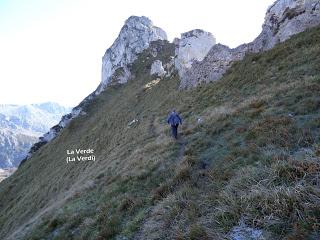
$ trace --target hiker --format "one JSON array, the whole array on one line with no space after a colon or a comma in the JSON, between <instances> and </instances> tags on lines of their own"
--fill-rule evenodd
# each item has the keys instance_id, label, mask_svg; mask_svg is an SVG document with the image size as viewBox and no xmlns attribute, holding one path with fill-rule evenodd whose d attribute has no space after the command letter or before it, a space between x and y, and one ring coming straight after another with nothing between
<instances>
[{"instance_id":1,"label":"hiker","mask_svg":"<svg viewBox=\"0 0 320 240\"><path fill-rule=\"evenodd\" d=\"M167 123L171 125L172 134L175 139L177 139L178 132L178 128L179 124L182 124L182 120L178 114L174 109L169 116L167 120Z\"/></svg>"}]
</instances>

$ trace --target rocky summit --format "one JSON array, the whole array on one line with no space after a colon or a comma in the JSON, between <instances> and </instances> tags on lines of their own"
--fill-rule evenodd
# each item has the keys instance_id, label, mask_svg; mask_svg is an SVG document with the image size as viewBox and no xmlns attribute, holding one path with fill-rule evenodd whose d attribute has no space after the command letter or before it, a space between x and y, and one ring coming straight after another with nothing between
<instances>
[{"instance_id":1,"label":"rocky summit","mask_svg":"<svg viewBox=\"0 0 320 240\"><path fill-rule=\"evenodd\" d=\"M137 59L138 54L148 47L152 41L161 40L166 40L167 36L165 32L160 28L154 26L151 20L146 17L131 16L125 23L120 32L118 37L112 45L106 52L102 60L102 76L101 83L97 91L98 94L106 87L111 84L122 83L126 83L130 79L131 75L129 65L133 63L133 61Z\"/></svg>"},{"instance_id":2,"label":"rocky summit","mask_svg":"<svg viewBox=\"0 0 320 240\"><path fill-rule=\"evenodd\" d=\"M176 44L175 56L176 54L175 62L175 66L178 71L179 75L181 79L181 85L182 89L186 84L185 80L186 78L186 74L187 70L191 68L193 62L198 61L202 61L214 44L215 45L216 41L212 34L208 32L201 30L197 29L181 34L181 39L177 39L173 42Z\"/></svg>"}]
</instances>

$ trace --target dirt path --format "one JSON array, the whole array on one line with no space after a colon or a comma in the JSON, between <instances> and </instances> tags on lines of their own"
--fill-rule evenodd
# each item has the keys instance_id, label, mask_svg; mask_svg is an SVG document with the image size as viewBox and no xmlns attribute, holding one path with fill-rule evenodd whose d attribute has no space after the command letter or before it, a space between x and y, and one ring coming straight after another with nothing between
<instances>
[{"instance_id":1,"label":"dirt path","mask_svg":"<svg viewBox=\"0 0 320 240\"><path fill-rule=\"evenodd\" d=\"M184 137L180 135L178 138L177 143L178 141L179 147L179 153L177 159L178 163L179 162L182 160L185 153L186 143L186 141Z\"/></svg>"},{"instance_id":2,"label":"dirt path","mask_svg":"<svg viewBox=\"0 0 320 240\"><path fill-rule=\"evenodd\" d=\"M177 160L178 162L181 161L184 155L185 151L186 141L184 137L181 133L182 131L180 126L180 133L178 135L178 140L175 141L179 144L179 150ZM152 137L156 137L160 134L158 130L157 132L155 121L156 121L156 119L155 115L152 115L152 116L149 127L149 131Z\"/></svg>"},{"instance_id":3,"label":"dirt path","mask_svg":"<svg viewBox=\"0 0 320 240\"><path fill-rule=\"evenodd\" d=\"M148 240L153 240L160 239L164 236L160 236L159 233L165 231L165 224L163 223L162 214L162 208L163 210L162 201L158 204L150 207L147 212L145 218L141 224L141 227L138 232L134 235L133 240L139 240L146 239L146 236L148 236ZM180 129L180 133L176 142L179 146L178 153L176 160L177 163L181 162L184 156L187 143L187 142L183 135L181 135L181 131ZM157 133L156 128L154 123L155 119L154 117L150 126L150 132L151 132L153 136L157 136ZM162 231L159 230L162 229Z\"/></svg>"}]
</instances>

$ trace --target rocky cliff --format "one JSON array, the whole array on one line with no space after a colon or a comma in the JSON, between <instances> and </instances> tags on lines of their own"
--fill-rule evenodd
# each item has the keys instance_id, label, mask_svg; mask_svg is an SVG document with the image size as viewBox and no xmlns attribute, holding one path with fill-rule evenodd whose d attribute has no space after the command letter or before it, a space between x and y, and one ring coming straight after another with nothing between
<instances>
[{"instance_id":1,"label":"rocky cliff","mask_svg":"<svg viewBox=\"0 0 320 240\"><path fill-rule=\"evenodd\" d=\"M270 49L278 43L282 42L288 39L293 35L320 24L320 0L278 0L271 6L270 6L266 14L264 23L262 27L262 31L258 37L252 42L248 44L244 44L234 49L230 49L229 47L222 45L214 45L205 58L201 61L195 61L183 76L181 76L180 88L189 88L197 85L203 82L208 82L220 79L233 62L241 60L248 53L255 53L265 51ZM177 67L179 70L179 65Z\"/></svg>"},{"instance_id":2,"label":"rocky cliff","mask_svg":"<svg viewBox=\"0 0 320 240\"><path fill-rule=\"evenodd\" d=\"M191 31L181 34L181 39L175 39L174 43L175 43L176 47L175 54L176 54L175 59L175 66L178 71L181 81L180 86L184 87L187 84L185 80L187 79L186 76L187 71L192 67L193 62L198 61L202 61L214 44L215 45L216 41L212 34L199 29L196 29Z\"/></svg>"},{"instance_id":3,"label":"rocky cliff","mask_svg":"<svg viewBox=\"0 0 320 240\"><path fill-rule=\"evenodd\" d=\"M186 72L182 77L180 85L180 88L185 89L190 88L202 83L207 83L214 80L220 79L227 69L231 66L232 62L240 60L244 57L248 49L248 46L244 44L234 49L231 49L227 46L220 44L215 44L210 50L207 54L202 61L194 61L192 65Z\"/></svg>"},{"instance_id":4,"label":"rocky cliff","mask_svg":"<svg viewBox=\"0 0 320 240\"><path fill-rule=\"evenodd\" d=\"M147 18L143 16L141 17L133 16L126 20L126 21L120 32L118 37L112 45L106 52L102 60L102 78L100 86L98 87L97 94L101 92L105 87L111 84L120 83L126 83L130 79L131 75L129 65L133 63L133 61L137 59L138 54L142 52L144 49L148 48L151 42L158 40L166 40L167 36L165 32L160 28L153 25L152 21Z\"/></svg>"},{"instance_id":5,"label":"rocky cliff","mask_svg":"<svg viewBox=\"0 0 320 240\"><path fill-rule=\"evenodd\" d=\"M274 4L270 6L266 14L264 23L262 27L262 31L260 35L251 43L249 45L248 49L252 52L258 52L270 49L275 46L276 43L282 42L288 39L293 35L301 32L309 28L316 26L320 24L320 0L277 0Z\"/></svg>"}]
</instances>

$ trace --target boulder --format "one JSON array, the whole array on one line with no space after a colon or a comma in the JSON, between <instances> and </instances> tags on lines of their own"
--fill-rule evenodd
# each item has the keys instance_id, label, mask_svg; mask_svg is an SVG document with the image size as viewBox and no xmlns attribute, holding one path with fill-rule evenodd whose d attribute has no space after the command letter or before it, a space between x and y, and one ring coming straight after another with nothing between
<instances>
[{"instance_id":1,"label":"boulder","mask_svg":"<svg viewBox=\"0 0 320 240\"><path fill-rule=\"evenodd\" d=\"M159 60L155 60L151 66L151 70L150 73L151 75L155 75L161 77L162 77L166 75L166 71L165 71L161 61Z\"/></svg>"}]
</instances>

